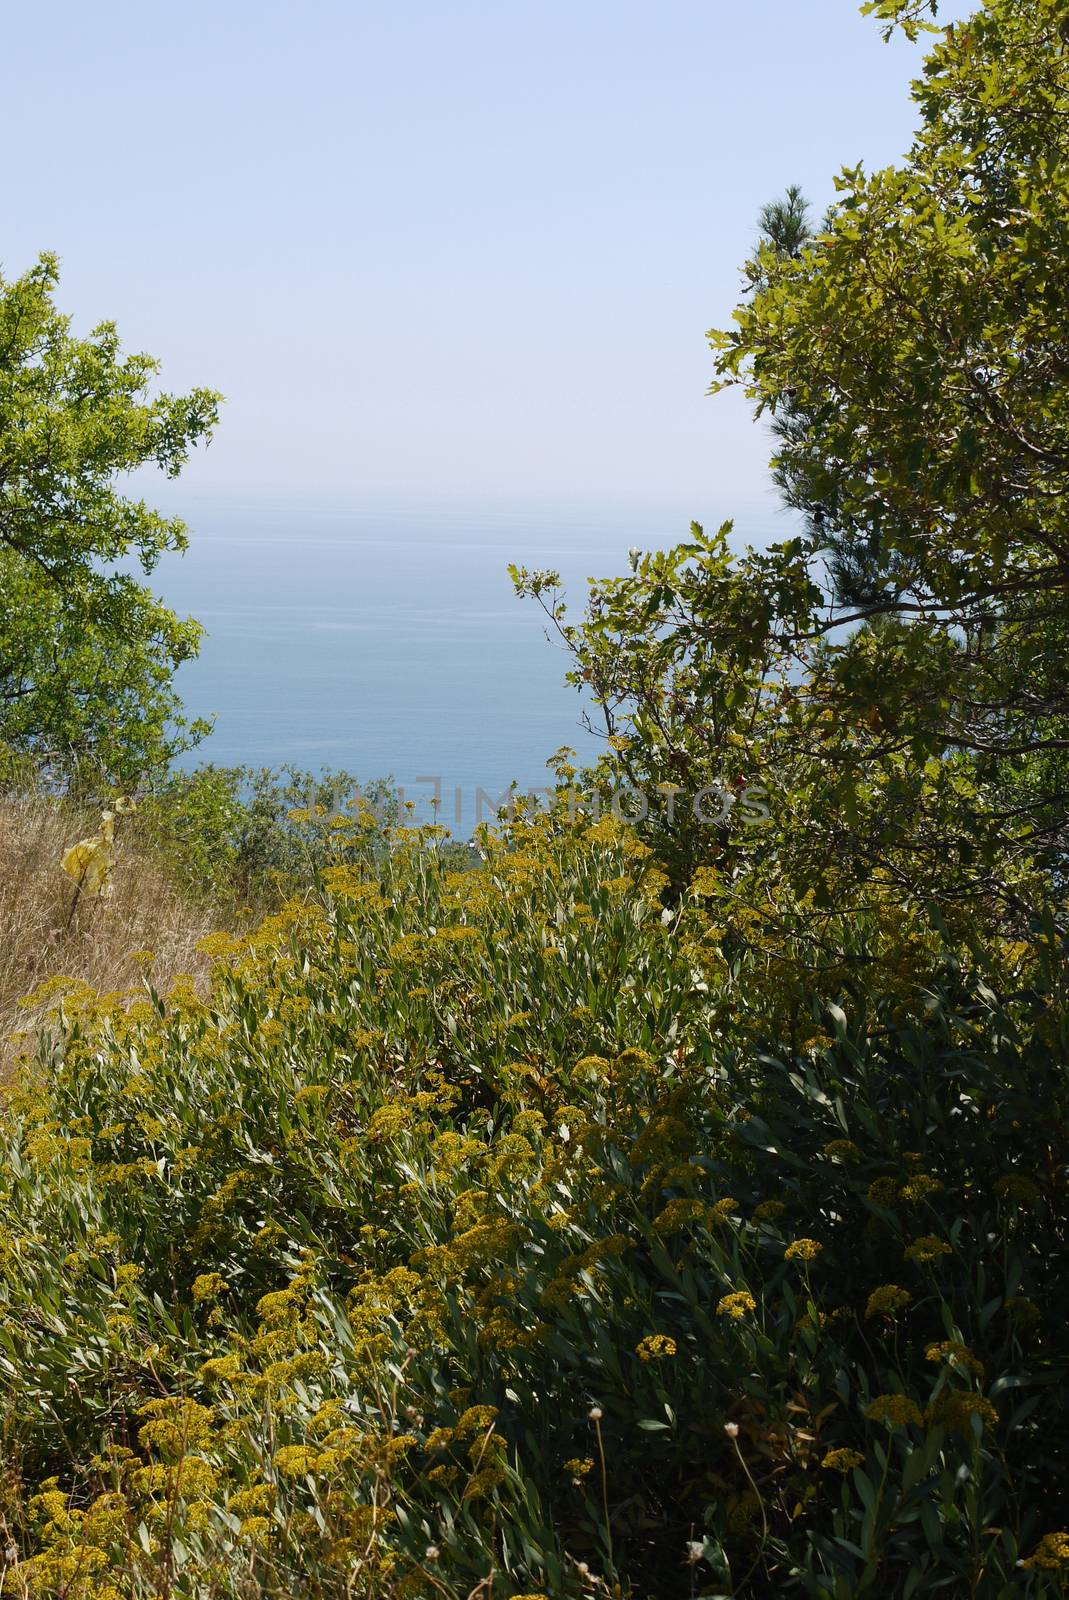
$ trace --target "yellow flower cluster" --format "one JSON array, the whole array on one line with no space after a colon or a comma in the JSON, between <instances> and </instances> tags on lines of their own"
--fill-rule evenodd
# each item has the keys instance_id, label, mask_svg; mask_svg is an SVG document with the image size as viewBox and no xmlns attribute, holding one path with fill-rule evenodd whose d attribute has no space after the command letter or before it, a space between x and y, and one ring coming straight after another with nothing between
<instances>
[{"instance_id":1,"label":"yellow flower cluster","mask_svg":"<svg viewBox=\"0 0 1069 1600\"><path fill-rule=\"evenodd\" d=\"M878 1315L894 1316L898 1311L905 1308L912 1301L912 1294L906 1289L894 1284L885 1284L872 1291L867 1302L865 1314L866 1318L872 1318Z\"/></svg>"},{"instance_id":2,"label":"yellow flower cluster","mask_svg":"<svg viewBox=\"0 0 1069 1600\"><path fill-rule=\"evenodd\" d=\"M871 1421L885 1422L897 1426L915 1425L920 1426L923 1420L921 1410L914 1401L908 1397L900 1394L885 1394L877 1397L865 1408L864 1416Z\"/></svg>"},{"instance_id":3,"label":"yellow flower cluster","mask_svg":"<svg viewBox=\"0 0 1069 1600\"><path fill-rule=\"evenodd\" d=\"M1039 1309L1029 1297L1020 1295L1009 1297L1004 1303L1004 1308L1011 1321L1020 1329L1027 1329L1039 1321L1041 1313Z\"/></svg>"},{"instance_id":4,"label":"yellow flower cluster","mask_svg":"<svg viewBox=\"0 0 1069 1600\"><path fill-rule=\"evenodd\" d=\"M912 1175L899 1189L899 1194L902 1199L911 1203L918 1203L943 1189L942 1181L921 1172Z\"/></svg>"},{"instance_id":5,"label":"yellow flower cluster","mask_svg":"<svg viewBox=\"0 0 1069 1600\"><path fill-rule=\"evenodd\" d=\"M699 898L709 898L718 894L722 888L721 877L714 868L706 867L699 867L692 878L690 887L693 894Z\"/></svg>"},{"instance_id":6,"label":"yellow flower cluster","mask_svg":"<svg viewBox=\"0 0 1069 1600\"><path fill-rule=\"evenodd\" d=\"M997 1409L989 1399L969 1391L948 1389L941 1392L928 1406L925 1419L929 1426L942 1426L959 1433L965 1433L969 1431L972 1418L977 1417L982 1424L996 1425L999 1419Z\"/></svg>"},{"instance_id":7,"label":"yellow flower cluster","mask_svg":"<svg viewBox=\"0 0 1069 1600\"><path fill-rule=\"evenodd\" d=\"M1033 1554L1021 1563L1024 1568L1034 1570L1065 1571L1069 1570L1069 1534L1063 1531L1044 1535Z\"/></svg>"},{"instance_id":8,"label":"yellow flower cluster","mask_svg":"<svg viewBox=\"0 0 1069 1600\"><path fill-rule=\"evenodd\" d=\"M801 1238L788 1245L784 1253L785 1260L796 1260L809 1261L814 1259L823 1251L823 1246L817 1241L810 1238Z\"/></svg>"},{"instance_id":9,"label":"yellow flower cluster","mask_svg":"<svg viewBox=\"0 0 1069 1600\"><path fill-rule=\"evenodd\" d=\"M198 1303L204 1302L217 1298L228 1290L228 1284L219 1272L213 1272L199 1275L194 1279L191 1289L193 1300Z\"/></svg>"},{"instance_id":10,"label":"yellow flower cluster","mask_svg":"<svg viewBox=\"0 0 1069 1600\"><path fill-rule=\"evenodd\" d=\"M1035 1207L1042 1203L1041 1191L1033 1181L1019 1174L1008 1174L995 1182L994 1191L999 1198L1024 1207Z\"/></svg>"},{"instance_id":11,"label":"yellow flower cluster","mask_svg":"<svg viewBox=\"0 0 1069 1600\"><path fill-rule=\"evenodd\" d=\"M904 1259L923 1264L931 1263L941 1256L952 1253L950 1245L933 1234L915 1238L904 1250Z\"/></svg>"},{"instance_id":12,"label":"yellow flower cluster","mask_svg":"<svg viewBox=\"0 0 1069 1600\"><path fill-rule=\"evenodd\" d=\"M948 1340L930 1344L925 1349L925 1358L931 1362L940 1362L958 1366L979 1378L983 1378L985 1371L984 1365L968 1347L959 1341Z\"/></svg>"},{"instance_id":13,"label":"yellow flower cluster","mask_svg":"<svg viewBox=\"0 0 1069 1600\"><path fill-rule=\"evenodd\" d=\"M274 1455L274 1465L279 1475L285 1478L293 1478L309 1474L316 1468L319 1453L307 1446L299 1445L282 1446Z\"/></svg>"},{"instance_id":14,"label":"yellow flower cluster","mask_svg":"<svg viewBox=\"0 0 1069 1600\"><path fill-rule=\"evenodd\" d=\"M861 1150L854 1142L848 1139L836 1139L824 1144L824 1152L830 1159L845 1164L857 1163L863 1159Z\"/></svg>"},{"instance_id":15,"label":"yellow flower cluster","mask_svg":"<svg viewBox=\"0 0 1069 1600\"><path fill-rule=\"evenodd\" d=\"M752 1294L747 1291L737 1291L722 1297L717 1306L717 1315L723 1315L735 1320L741 1320L750 1314L756 1311L757 1304Z\"/></svg>"},{"instance_id":16,"label":"yellow flower cluster","mask_svg":"<svg viewBox=\"0 0 1069 1600\"><path fill-rule=\"evenodd\" d=\"M692 1198L677 1198L670 1201L654 1219L653 1227L659 1234L669 1235L706 1219L707 1209L702 1201Z\"/></svg>"},{"instance_id":17,"label":"yellow flower cluster","mask_svg":"<svg viewBox=\"0 0 1069 1600\"><path fill-rule=\"evenodd\" d=\"M651 1362L674 1356L677 1352L677 1345L675 1340L669 1336L662 1334L653 1334L643 1338L636 1347L636 1352L643 1362Z\"/></svg>"}]
</instances>

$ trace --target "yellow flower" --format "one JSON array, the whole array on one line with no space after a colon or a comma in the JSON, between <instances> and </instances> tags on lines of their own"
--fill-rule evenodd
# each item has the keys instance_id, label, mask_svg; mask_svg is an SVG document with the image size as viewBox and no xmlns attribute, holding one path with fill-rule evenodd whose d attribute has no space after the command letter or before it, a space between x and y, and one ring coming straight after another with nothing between
<instances>
[{"instance_id":1,"label":"yellow flower","mask_svg":"<svg viewBox=\"0 0 1069 1600\"><path fill-rule=\"evenodd\" d=\"M574 1480L578 1480L588 1475L593 1469L594 1464L593 1459L589 1458L572 1458L564 1462L564 1469Z\"/></svg>"},{"instance_id":2,"label":"yellow flower","mask_svg":"<svg viewBox=\"0 0 1069 1600\"><path fill-rule=\"evenodd\" d=\"M530 1138L539 1134L545 1129L545 1119L541 1112L534 1110L522 1110L513 1118L512 1131L517 1134Z\"/></svg>"},{"instance_id":3,"label":"yellow flower","mask_svg":"<svg viewBox=\"0 0 1069 1600\"><path fill-rule=\"evenodd\" d=\"M901 1394L887 1394L876 1397L866 1408L864 1414L868 1420L887 1422L897 1426L913 1425L920 1426L923 1419L919 1408L913 1400Z\"/></svg>"},{"instance_id":4,"label":"yellow flower","mask_svg":"<svg viewBox=\"0 0 1069 1600\"><path fill-rule=\"evenodd\" d=\"M911 1292L897 1285L887 1284L874 1289L868 1300L865 1314L868 1319L881 1314L891 1316L908 1305L912 1298Z\"/></svg>"},{"instance_id":5,"label":"yellow flower","mask_svg":"<svg viewBox=\"0 0 1069 1600\"><path fill-rule=\"evenodd\" d=\"M470 1477L463 1491L463 1498L467 1500L480 1498L488 1494L504 1480L505 1474L503 1468L496 1466L489 1466L475 1473Z\"/></svg>"},{"instance_id":6,"label":"yellow flower","mask_svg":"<svg viewBox=\"0 0 1069 1600\"><path fill-rule=\"evenodd\" d=\"M238 1491L229 1498L228 1509L240 1516L265 1513L274 1507L276 1499L276 1491L273 1485L265 1483L257 1483Z\"/></svg>"},{"instance_id":7,"label":"yellow flower","mask_svg":"<svg viewBox=\"0 0 1069 1600\"><path fill-rule=\"evenodd\" d=\"M904 1254L905 1259L921 1263L929 1263L943 1255L952 1254L951 1247L934 1235L919 1236L905 1249Z\"/></svg>"},{"instance_id":8,"label":"yellow flower","mask_svg":"<svg viewBox=\"0 0 1069 1600\"><path fill-rule=\"evenodd\" d=\"M202 1363L198 1370L200 1377L207 1383L229 1381L237 1377L240 1370L240 1357L236 1354L229 1354L224 1356L209 1359Z\"/></svg>"},{"instance_id":9,"label":"yellow flower","mask_svg":"<svg viewBox=\"0 0 1069 1600\"><path fill-rule=\"evenodd\" d=\"M401 1104L389 1103L377 1109L372 1115L368 1124L368 1136L370 1140L375 1141L396 1136L404 1131L411 1125L412 1119L411 1113L407 1107Z\"/></svg>"},{"instance_id":10,"label":"yellow flower","mask_svg":"<svg viewBox=\"0 0 1069 1600\"><path fill-rule=\"evenodd\" d=\"M195 1277L192 1286L192 1296L194 1301L198 1303L216 1298L228 1290L229 1285L222 1275L215 1271Z\"/></svg>"},{"instance_id":11,"label":"yellow flower","mask_svg":"<svg viewBox=\"0 0 1069 1600\"><path fill-rule=\"evenodd\" d=\"M824 1144L824 1152L829 1158L846 1164L860 1162L863 1158L862 1153L858 1146L852 1141L847 1139L836 1139Z\"/></svg>"},{"instance_id":12,"label":"yellow flower","mask_svg":"<svg viewBox=\"0 0 1069 1600\"><path fill-rule=\"evenodd\" d=\"M304 1085L294 1095L294 1105L314 1105L324 1100L330 1093L329 1087L325 1085Z\"/></svg>"},{"instance_id":13,"label":"yellow flower","mask_svg":"<svg viewBox=\"0 0 1069 1600\"><path fill-rule=\"evenodd\" d=\"M969 1433L971 1417L976 1416L984 1423L996 1425L999 1419L997 1410L992 1402L985 1397L968 1391L954 1390L945 1390L931 1402L927 1410L925 1420L929 1426L941 1425L960 1433Z\"/></svg>"},{"instance_id":14,"label":"yellow flower","mask_svg":"<svg viewBox=\"0 0 1069 1600\"><path fill-rule=\"evenodd\" d=\"M714 868L708 867L698 867L691 881L691 890L696 896L704 898L714 896L720 891L721 883L720 876Z\"/></svg>"},{"instance_id":15,"label":"yellow flower","mask_svg":"<svg viewBox=\"0 0 1069 1600\"><path fill-rule=\"evenodd\" d=\"M746 1291L737 1291L721 1298L717 1307L717 1315L725 1315L735 1320L741 1320L749 1313L756 1311L756 1302L752 1294Z\"/></svg>"},{"instance_id":16,"label":"yellow flower","mask_svg":"<svg viewBox=\"0 0 1069 1600\"><path fill-rule=\"evenodd\" d=\"M782 1216L786 1209L786 1205L780 1201L772 1199L759 1203L755 1208L753 1214L755 1220L762 1221L773 1221Z\"/></svg>"},{"instance_id":17,"label":"yellow flower","mask_svg":"<svg viewBox=\"0 0 1069 1600\"><path fill-rule=\"evenodd\" d=\"M308 1447L300 1445L289 1445L281 1448L276 1452L273 1459L275 1468L280 1475L286 1477L299 1477L311 1472L316 1465L317 1453Z\"/></svg>"},{"instance_id":18,"label":"yellow flower","mask_svg":"<svg viewBox=\"0 0 1069 1600\"><path fill-rule=\"evenodd\" d=\"M150 1419L139 1429L138 1436L140 1442L145 1448L154 1450L168 1460L177 1461L209 1442L214 1412L191 1400L172 1396L149 1401L139 1409L139 1415Z\"/></svg>"},{"instance_id":19,"label":"yellow flower","mask_svg":"<svg viewBox=\"0 0 1069 1600\"><path fill-rule=\"evenodd\" d=\"M864 1457L861 1452L848 1448L842 1447L829 1450L826 1454L821 1464L825 1469L834 1470L844 1474L863 1463Z\"/></svg>"},{"instance_id":20,"label":"yellow flower","mask_svg":"<svg viewBox=\"0 0 1069 1600\"><path fill-rule=\"evenodd\" d=\"M785 1260L814 1260L824 1248L819 1242L810 1238L801 1238L791 1243L784 1252Z\"/></svg>"},{"instance_id":21,"label":"yellow flower","mask_svg":"<svg viewBox=\"0 0 1069 1600\"><path fill-rule=\"evenodd\" d=\"M1069 1568L1069 1533L1063 1532L1049 1533L1043 1537L1032 1555L1021 1563L1024 1568L1029 1569L1064 1570Z\"/></svg>"},{"instance_id":22,"label":"yellow flower","mask_svg":"<svg viewBox=\"0 0 1069 1600\"><path fill-rule=\"evenodd\" d=\"M875 1179L868 1187L867 1196L871 1202L887 1207L894 1205L899 1197L899 1187L896 1179L886 1176Z\"/></svg>"},{"instance_id":23,"label":"yellow flower","mask_svg":"<svg viewBox=\"0 0 1069 1600\"><path fill-rule=\"evenodd\" d=\"M690 1198L678 1198L668 1202L664 1208L653 1220L653 1228L660 1234L670 1234L705 1218L706 1208L703 1202Z\"/></svg>"},{"instance_id":24,"label":"yellow flower","mask_svg":"<svg viewBox=\"0 0 1069 1600\"><path fill-rule=\"evenodd\" d=\"M212 932L199 939L194 946L197 952L211 958L219 958L237 953L241 948L241 941L226 933L220 932Z\"/></svg>"},{"instance_id":25,"label":"yellow flower","mask_svg":"<svg viewBox=\"0 0 1069 1600\"><path fill-rule=\"evenodd\" d=\"M1040 1316L1039 1308L1026 1296L1013 1296L1004 1301L1004 1309L1014 1324L1020 1328L1027 1328L1039 1320Z\"/></svg>"},{"instance_id":26,"label":"yellow flower","mask_svg":"<svg viewBox=\"0 0 1069 1600\"><path fill-rule=\"evenodd\" d=\"M656 1361L665 1358L674 1356L677 1352L677 1343L669 1336L661 1334L654 1334L644 1337L636 1347L636 1352L643 1362Z\"/></svg>"},{"instance_id":27,"label":"yellow flower","mask_svg":"<svg viewBox=\"0 0 1069 1600\"><path fill-rule=\"evenodd\" d=\"M978 1378L983 1378L985 1371L984 1365L966 1345L957 1341L948 1340L930 1344L925 1349L926 1360L933 1362L945 1362L951 1365L957 1364Z\"/></svg>"},{"instance_id":28,"label":"yellow flower","mask_svg":"<svg viewBox=\"0 0 1069 1600\"><path fill-rule=\"evenodd\" d=\"M899 1190L899 1195L902 1199L912 1202L918 1202L939 1191L944 1187L941 1181L923 1173L918 1173L911 1176Z\"/></svg>"},{"instance_id":29,"label":"yellow flower","mask_svg":"<svg viewBox=\"0 0 1069 1600\"><path fill-rule=\"evenodd\" d=\"M466 1438L485 1431L493 1426L498 1414L497 1408L491 1405L481 1404L470 1407L462 1413L455 1426L455 1432L458 1437Z\"/></svg>"},{"instance_id":30,"label":"yellow flower","mask_svg":"<svg viewBox=\"0 0 1069 1600\"><path fill-rule=\"evenodd\" d=\"M1010 1174L998 1180L994 1186L994 1193L1000 1198L1023 1206L1035 1206L1041 1203L1041 1193L1035 1183L1019 1174Z\"/></svg>"}]
</instances>

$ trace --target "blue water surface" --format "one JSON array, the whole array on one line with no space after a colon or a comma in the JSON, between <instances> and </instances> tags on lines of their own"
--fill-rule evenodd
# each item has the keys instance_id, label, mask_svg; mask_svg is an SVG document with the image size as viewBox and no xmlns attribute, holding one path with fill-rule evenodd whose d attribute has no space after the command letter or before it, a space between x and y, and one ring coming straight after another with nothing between
<instances>
[{"instance_id":1,"label":"blue water surface","mask_svg":"<svg viewBox=\"0 0 1069 1600\"><path fill-rule=\"evenodd\" d=\"M214 716L214 732L184 761L345 769L367 784L387 777L404 788L422 820L431 820L432 778L442 785L441 821L464 837L475 823L478 792L496 799L513 783L524 791L547 783L546 758L566 744L586 760L597 754L602 741L582 727L583 700L563 679L569 663L561 645L547 640L545 620L533 603L516 599L506 568L509 562L560 569L573 604L581 608L588 578L625 572L629 547L661 546L687 536L686 519L670 512L522 510L233 502L186 507L192 543L185 557L166 559L153 580L169 604L200 619L208 630L199 659L181 668L177 685L190 715Z\"/></svg>"}]
</instances>

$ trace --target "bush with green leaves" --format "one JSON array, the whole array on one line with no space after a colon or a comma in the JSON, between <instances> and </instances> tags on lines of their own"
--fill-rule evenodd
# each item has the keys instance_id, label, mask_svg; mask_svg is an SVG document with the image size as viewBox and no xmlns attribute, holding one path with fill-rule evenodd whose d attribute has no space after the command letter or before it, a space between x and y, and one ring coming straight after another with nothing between
<instances>
[{"instance_id":1,"label":"bush with green leaves","mask_svg":"<svg viewBox=\"0 0 1069 1600\"><path fill-rule=\"evenodd\" d=\"M176 478L194 446L212 437L221 396L201 388L182 396L152 392L159 364L145 354L124 354L114 323L102 322L86 337L78 337L53 300L60 272L56 256L44 253L29 271L8 281L0 274L0 742L43 759L91 759L125 785L160 767L207 732L207 723L184 721L172 682L177 666L197 654L202 630L194 620L177 616L134 573L151 574L164 553L186 548L186 525L121 492L125 477L148 465Z\"/></svg>"},{"instance_id":2,"label":"bush with green leaves","mask_svg":"<svg viewBox=\"0 0 1069 1600\"><path fill-rule=\"evenodd\" d=\"M248 938L218 938L211 995L60 996L55 1035L10 1099L0 1175L0 1357L11 1592L81 1599L134 1595L685 1597L691 1595L1057 1595L1069 1570L1066 1371L1060 1255L1069 1213L1062 1144L1068 1101L1064 954L1051 933L1013 944L900 920L891 902L857 929L869 985L841 977L800 1016L795 989L723 947L699 876L671 915L663 909L664 876L626 827L558 816L515 823L474 872L450 873L430 837L404 834L384 856L366 819L344 826L319 899L295 901Z\"/></svg>"},{"instance_id":3,"label":"bush with green leaves","mask_svg":"<svg viewBox=\"0 0 1069 1600\"><path fill-rule=\"evenodd\" d=\"M280 769L218 766L208 763L187 772L175 770L157 778L139 800L140 828L181 883L192 893L222 902L259 908L282 899L300 885L309 885L328 858L332 818L348 815L362 802L371 806L383 826L399 821L402 802L393 787L385 780L363 785L349 773L329 770L313 773L286 766Z\"/></svg>"}]
</instances>

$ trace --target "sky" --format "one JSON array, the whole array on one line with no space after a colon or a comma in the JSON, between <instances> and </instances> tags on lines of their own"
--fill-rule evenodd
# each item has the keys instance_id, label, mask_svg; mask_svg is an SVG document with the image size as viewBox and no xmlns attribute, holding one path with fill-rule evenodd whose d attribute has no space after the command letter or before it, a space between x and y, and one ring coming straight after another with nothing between
<instances>
[{"instance_id":1,"label":"sky","mask_svg":"<svg viewBox=\"0 0 1069 1600\"><path fill-rule=\"evenodd\" d=\"M921 58L904 40L887 46L851 0L327 0L187 0L179 7L120 0L58 0L54 5L6 7L0 56L0 128L6 160L0 268L10 278L47 247L63 260L59 300L83 331L105 316L117 322L125 343L161 358L165 388L211 385L227 396L219 433L181 480L187 499L487 502L505 506L722 505L747 518L768 505L767 438L738 395L706 397L712 367L704 330L729 321L760 205L796 181L822 206L843 163L887 164L907 148L915 114L907 90Z\"/></svg>"}]
</instances>

